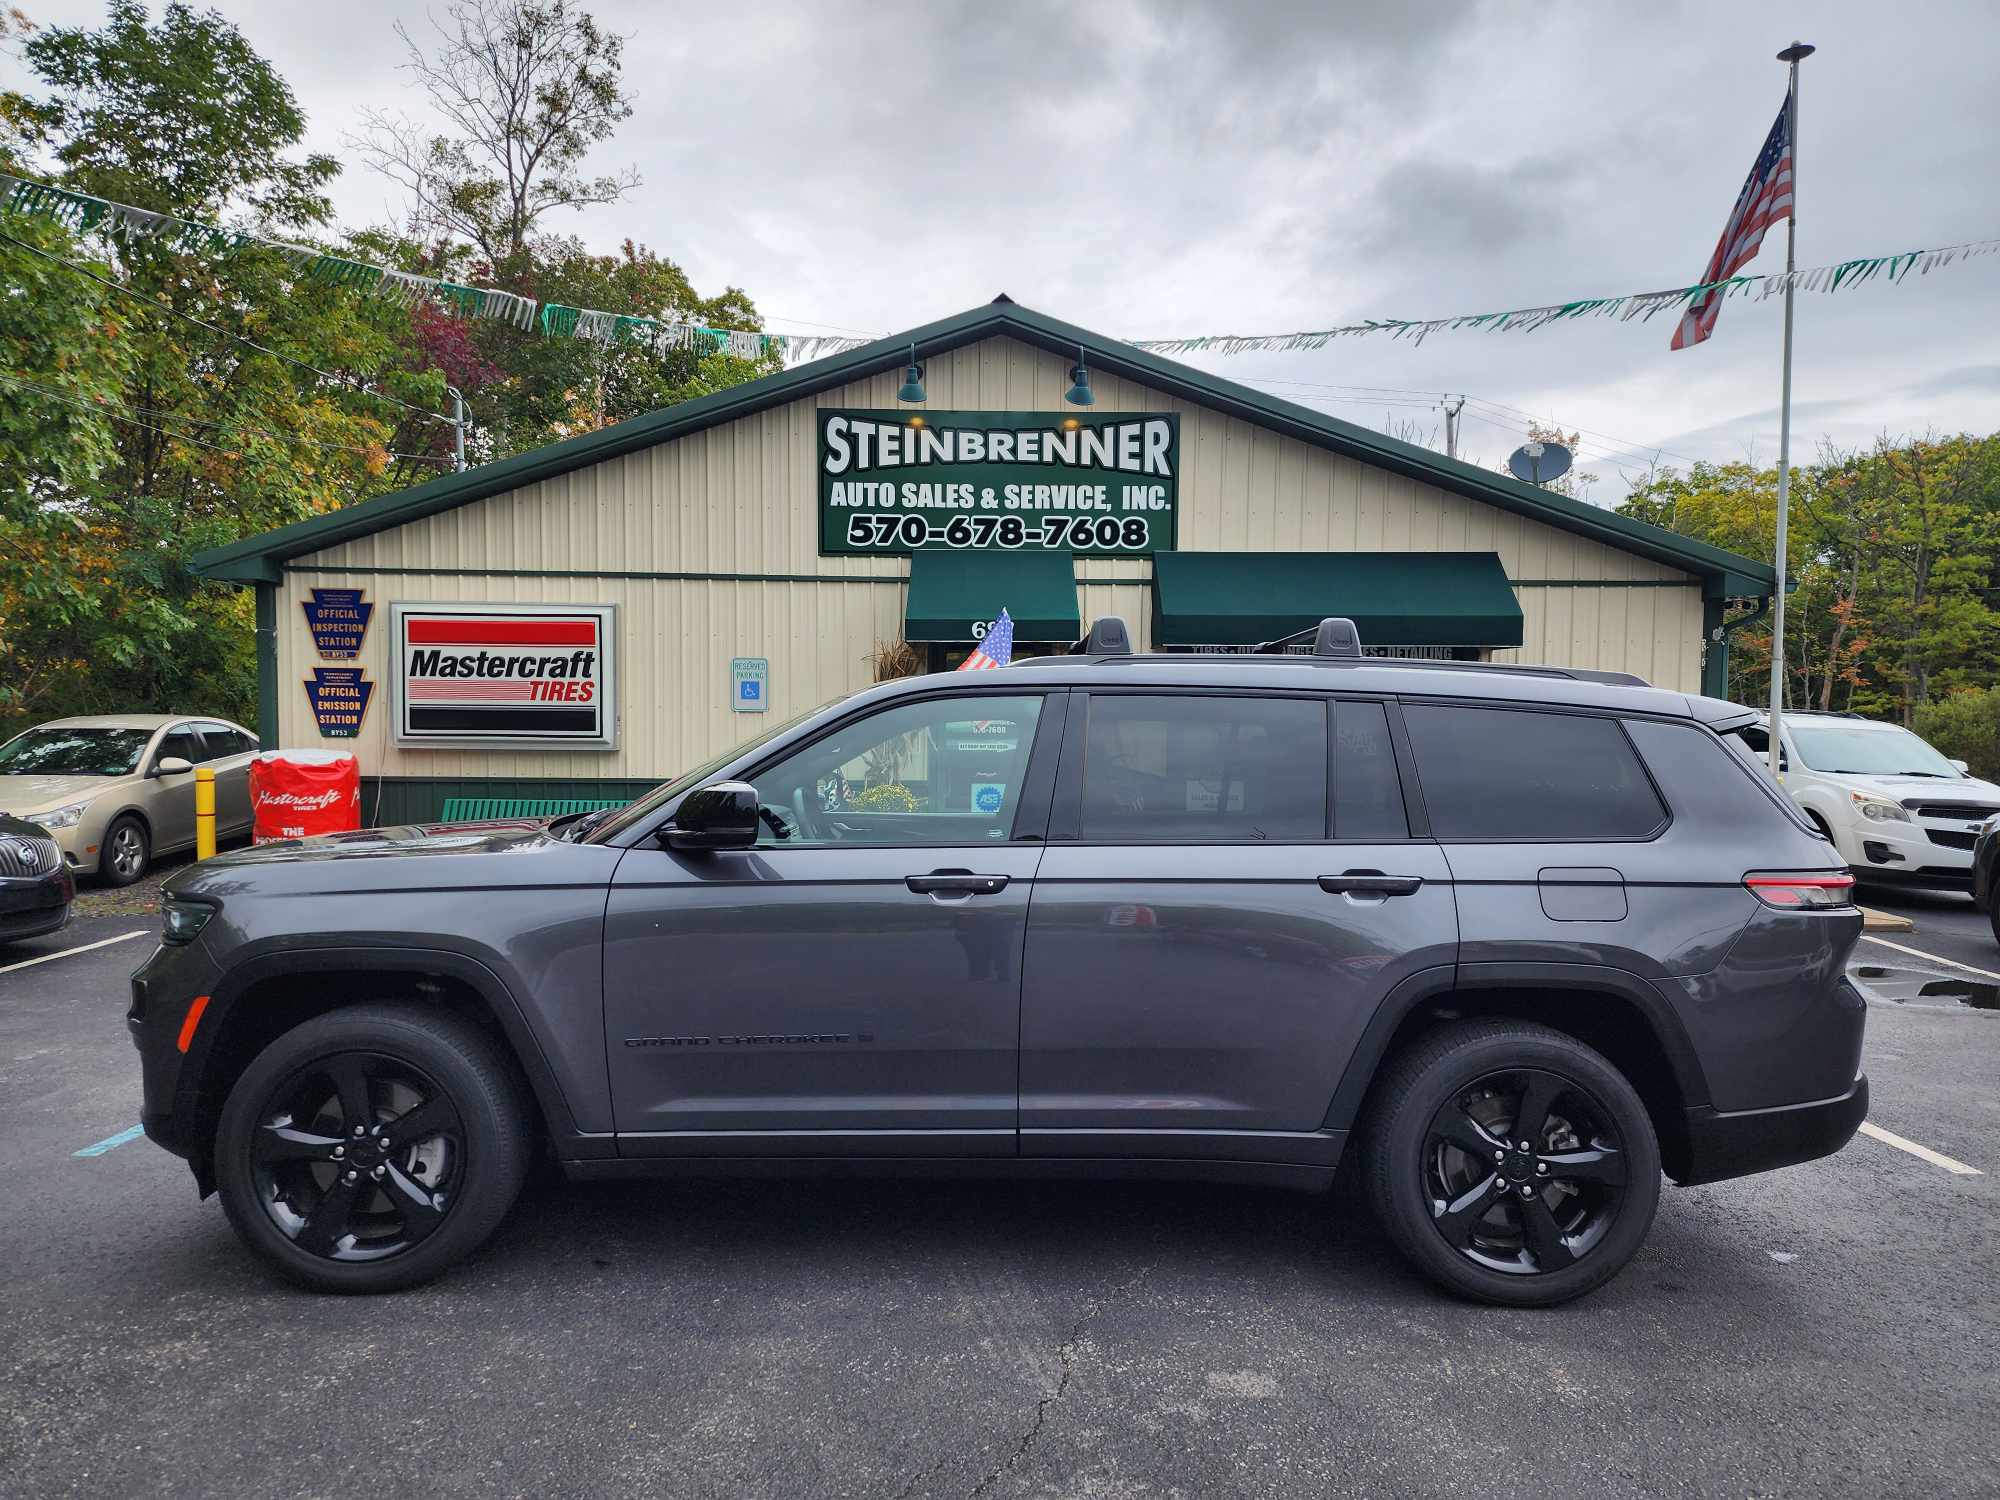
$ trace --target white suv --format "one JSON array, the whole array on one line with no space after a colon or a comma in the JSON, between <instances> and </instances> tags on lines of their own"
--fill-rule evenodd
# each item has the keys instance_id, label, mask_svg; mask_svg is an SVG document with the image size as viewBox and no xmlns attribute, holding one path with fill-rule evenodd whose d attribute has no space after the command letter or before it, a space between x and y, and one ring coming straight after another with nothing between
<instances>
[{"instance_id":1,"label":"white suv","mask_svg":"<svg viewBox=\"0 0 2000 1500\"><path fill-rule=\"evenodd\" d=\"M1802 712L1783 716L1780 781L1855 872L1866 880L1949 889L1971 889L1974 844L1985 819L2000 812L2000 786L1970 777L1963 761L1949 760L1908 729L1838 713ZM1736 732L1759 766L1768 765L1768 718Z\"/></svg>"}]
</instances>

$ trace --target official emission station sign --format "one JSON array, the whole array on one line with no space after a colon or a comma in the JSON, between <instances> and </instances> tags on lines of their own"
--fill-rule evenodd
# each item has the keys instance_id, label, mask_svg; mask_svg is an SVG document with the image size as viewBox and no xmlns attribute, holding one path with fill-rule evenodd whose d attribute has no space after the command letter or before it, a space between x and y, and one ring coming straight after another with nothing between
<instances>
[{"instance_id":1,"label":"official emission station sign","mask_svg":"<svg viewBox=\"0 0 2000 1500\"><path fill-rule=\"evenodd\" d=\"M817 412L820 539L821 554L906 553L930 549L1044 549L1103 556L1129 556L1171 550L1177 545L1179 414L830 410Z\"/></svg>"},{"instance_id":2,"label":"official emission station sign","mask_svg":"<svg viewBox=\"0 0 2000 1500\"><path fill-rule=\"evenodd\" d=\"M483 746L613 748L616 731L614 676L615 607L493 604L424 604L392 602L392 709L396 740L406 746Z\"/></svg>"}]
</instances>

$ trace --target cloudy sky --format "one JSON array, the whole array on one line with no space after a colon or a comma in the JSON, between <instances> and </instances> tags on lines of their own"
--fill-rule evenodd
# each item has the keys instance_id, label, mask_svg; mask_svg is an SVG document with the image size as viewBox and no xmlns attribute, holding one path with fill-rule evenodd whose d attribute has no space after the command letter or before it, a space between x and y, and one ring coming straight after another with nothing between
<instances>
[{"instance_id":1,"label":"cloudy sky","mask_svg":"<svg viewBox=\"0 0 2000 1500\"><path fill-rule=\"evenodd\" d=\"M1741 4L1322 4L1303 0L902 3L892 0L709 4L596 0L592 12L628 38L626 80L636 111L594 166L636 166L645 180L623 203L546 221L607 250L629 235L681 262L704 291L743 285L778 330L889 333L1007 294L1030 307L1124 338L1285 331L1384 316L1425 318L1694 282L1783 96L1782 48L1798 23L1819 48L1802 81L1800 265L1999 236L2000 31L1991 2L1799 5L1790 15ZM1441 334L1420 347L1379 338L1202 363L1371 427L1436 432L1440 393L1468 395L1463 452L1496 463L1520 441L1527 415L1585 431L1579 463L1603 476L1593 496L1613 503L1645 463L1776 457L1780 302L1728 304L1714 340L1670 354L1671 322L1583 322L1529 335ZM1799 301L1794 453L1911 431L2000 428L2000 255L1905 283ZM383 0L322 5L224 0L220 7L287 76L312 121L310 146L352 160L334 195L349 224L399 219L404 200L342 143L367 106L423 114L391 24L426 35L424 6ZM102 4L17 0L42 25L96 22ZM1783 269L1781 231L1749 270Z\"/></svg>"}]
</instances>

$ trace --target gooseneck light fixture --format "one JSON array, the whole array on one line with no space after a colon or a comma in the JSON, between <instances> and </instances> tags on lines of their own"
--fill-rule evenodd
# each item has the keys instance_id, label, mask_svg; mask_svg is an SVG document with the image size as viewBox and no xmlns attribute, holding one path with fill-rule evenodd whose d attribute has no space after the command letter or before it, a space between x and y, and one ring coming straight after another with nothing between
<instances>
[{"instance_id":1,"label":"gooseneck light fixture","mask_svg":"<svg viewBox=\"0 0 2000 1500\"><path fill-rule=\"evenodd\" d=\"M1078 361L1071 371L1073 385L1063 398L1071 405L1087 406L1094 404L1095 397L1089 383L1089 373L1085 364L1083 347L1079 346Z\"/></svg>"},{"instance_id":2,"label":"gooseneck light fixture","mask_svg":"<svg viewBox=\"0 0 2000 1500\"><path fill-rule=\"evenodd\" d=\"M910 362L906 370L904 383L897 394L897 401L907 403L924 403L927 399L925 388L923 384L924 368L916 360L916 346L912 343Z\"/></svg>"}]
</instances>

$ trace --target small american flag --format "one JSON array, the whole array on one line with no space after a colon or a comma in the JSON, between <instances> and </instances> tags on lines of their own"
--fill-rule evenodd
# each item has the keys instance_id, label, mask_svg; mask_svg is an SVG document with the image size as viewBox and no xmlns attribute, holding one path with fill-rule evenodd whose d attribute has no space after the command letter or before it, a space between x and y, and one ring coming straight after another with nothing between
<instances>
[{"instance_id":1,"label":"small american flag","mask_svg":"<svg viewBox=\"0 0 2000 1500\"><path fill-rule=\"evenodd\" d=\"M1013 643L1014 625L1007 611L1004 607L979 644L959 667L959 671L975 671L1004 667L1010 663Z\"/></svg>"},{"instance_id":2,"label":"small american flag","mask_svg":"<svg viewBox=\"0 0 2000 1500\"><path fill-rule=\"evenodd\" d=\"M1790 100L1789 93L1742 189L1701 280L1704 285L1730 278L1757 254L1767 228L1780 220L1793 217L1793 161L1789 134ZM1721 289L1699 293L1690 303L1675 330L1670 348L1677 350L1702 342L1712 334L1724 298Z\"/></svg>"}]
</instances>

